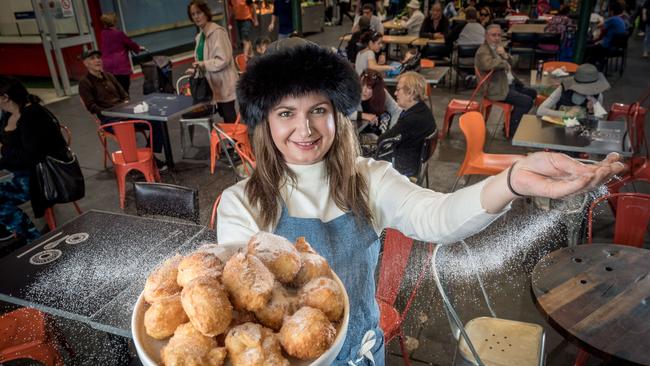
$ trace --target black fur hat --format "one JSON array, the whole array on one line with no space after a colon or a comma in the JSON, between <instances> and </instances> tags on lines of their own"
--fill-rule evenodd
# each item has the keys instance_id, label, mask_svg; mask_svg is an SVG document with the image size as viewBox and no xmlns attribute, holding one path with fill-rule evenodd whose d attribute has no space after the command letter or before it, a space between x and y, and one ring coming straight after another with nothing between
<instances>
[{"instance_id":1,"label":"black fur hat","mask_svg":"<svg viewBox=\"0 0 650 366\"><path fill-rule=\"evenodd\" d=\"M271 51L250 63L241 77L237 86L237 97L243 121L250 126L255 126L265 119L271 109L286 96L300 96L313 92L322 92L328 96L336 111L348 115L356 109L360 102L360 84L359 79L355 71L347 60L341 58L333 52L310 42L303 41L298 43L294 42L286 48L279 45L269 47Z\"/></svg>"}]
</instances>

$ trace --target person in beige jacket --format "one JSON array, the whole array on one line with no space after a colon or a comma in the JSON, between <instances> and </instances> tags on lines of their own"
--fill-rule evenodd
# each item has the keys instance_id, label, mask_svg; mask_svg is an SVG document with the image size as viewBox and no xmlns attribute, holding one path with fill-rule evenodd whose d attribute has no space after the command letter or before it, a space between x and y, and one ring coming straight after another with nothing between
<instances>
[{"instance_id":1,"label":"person in beige jacket","mask_svg":"<svg viewBox=\"0 0 650 366\"><path fill-rule=\"evenodd\" d=\"M510 136L514 135L522 116L532 108L537 94L535 90L524 86L522 82L513 75L512 70L512 56L506 52L501 43L501 30L500 25L494 25L489 25L486 31L485 42L480 46L475 55L475 65L483 76L493 70L494 71L487 89L487 98L496 101L502 101L507 103L513 105L510 122Z\"/></svg>"},{"instance_id":2,"label":"person in beige jacket","mask_svg":"<svg viewBox=\"0 0 650 366\"><path fill-rule=\"evenodd\" d=\"M236 93L235 93L238 76L232 53L231 43L226 29L211 21L211 11L205 2L200 0L192 0L188 6L188 15L201 31L196 35L195 57L196 61L192 65L185 73L193 74L196 67L203 69L213 94L212 103L216 105L219 113L223 118L225 122L231 123L236 121L237 116L235 105Z\"/></svg>"}]
</instances>

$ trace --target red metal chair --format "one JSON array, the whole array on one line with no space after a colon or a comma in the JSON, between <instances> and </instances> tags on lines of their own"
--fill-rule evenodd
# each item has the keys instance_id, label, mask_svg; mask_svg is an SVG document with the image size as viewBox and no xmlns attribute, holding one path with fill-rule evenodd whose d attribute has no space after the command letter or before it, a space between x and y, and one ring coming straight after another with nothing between
<instances>
[{"instance_id":1,"label":"red metal chair","mask_svg":"<svg viewBox=\"0 0 650 366\"><path fill-rule=\"evenodd\" d=\"M115 171L120 199L120 206L123 210L125 204L126 182L126 175L132 170L137 170L143 173L147 182L155 182L160 181L160 177L159 172L155 164L153 150L152 127L149 122L142 120L132 120L126 121L111 123L100 126L99 129L104 130L110 127L113 131L120 149L110 155ZM149 147L142 148L138 148L136 144L135 127L136 124L145 124L149 131Z\"/></svg>"},{"instance_id":2,"label":"red metal chair","mask_svg":"<svg viewBox=\"0 0 650 366\"><path fill-rule=\"evenodd\" d=\"M215 200L213 204L212 210L211 217L208 227L209 229L214 230L215 228L216 221L217 215L217 209L220 202L221 197L220 193Z\"/></svg>"},{"instance_id":3,"label":"red metal chair","mask_svg":"<svg viewBox=\"0 0 650 366\"><path fill-rule=\"evenodd\" d=\"M592 202L588 211L587 222L588 225L587 238L588 243L592 243L593 218L595 208L602 202L616 200L616 205L614 235L614 243L618 244L638 247L642 247L644 243L644 239L650 219L650 195L639 193L616 193L600 197Z\"/></svg>"},{"instance_id":4,"label":"red metal chair","mask_svg":"<svg viewBox=\"0 0 650 366\"><path fill-rule=\"evenodd\" d=\"M457 99L453 99L448 103L443 122L443 129L440 133L441 138L448 136L450 127L455 115L465 113L471 111L477 111L484 112L481 107L481 102L476 101L478 94L491 76L493 71L491 71L480 79L469 100ZM479 97L483 100L483 95Z\"/></svg>"},{"instance_id":5,"label":"red metal chair","mask_svg":"<svg viewBox=\"0 0 650 366\"><path fill-rule=\"evenodd\" d=\"M56 220L54 212L53 206L45 209L44 216L49 229L53 231L56 227ZM67 145L70 146L72 137L70 129L64 125L60 125L60 127L62 134L65 138ZM82 211L75 200L73 204L78 214L82 214Z\"/></svg>"},{"instance_id":6,"label":"red metal chair","mask_svg":"<svg viewBox=\"0 0 650 366\"><path fill-rule=\"evenodd\" d=\"M433 245L429 243L428 254L424 260L422 270L419 274L405 306L401 312L395 308L395 303L402 281L404 277L414 241L395 229L386 229L383 242L383 252L379 270L379 279L377 285L376 299L378 303L380 312L380 326L383 331L386 345L397 336L399 341L403 359L405 365L410 365L410 360L404 342L404 335L402 326L428 268L433 250Z\"/></svg>"},{"instance_id":7,"label":"red metal chair","mask_svg":"<svg viewBox=\"0 0 650 366\"><path fill-rule=\"evenodd\" d=\"M248 57L244 54L243 53L238 55L235 58L236 65L240 73L241 73L245 72L248 59Z\"/></svg>"},{"instance_id":8,"label":"red metal chair","mask_svg":"<svg viewBox=\"0 0 650 366\"><path fill-rule=\"evenodd\" d=\"M483 107L485 110L485 114L486 121L490 115L493 106L495 105L503 110L505 134L508 139L510 136L510 121L513 107L514 106L510 104L502 101L493 101L484 97L483 102ZM475 67L475 72L478 78L482 78L480 71ZM489 87L489 76L488 78L487 85Z\"/></svg>"},{"instance_id":9,"label":"red metal chair","mask_svg":"<svg viewBox=\"0 0 650 366\"><path fill-rule=\"evenodd\" d=\"M248 126L240 122L240 117L238 114L237 119L234 123L217 123L213 124L213 128L210 135L210 170L211 174L214 174L217 159L219 158L220 140L229 139L233 140L235 143L240 142L247 147L248 151L252 151L252 146L248 134ZM219 129L222 133L218 134Z\"/></svg>"},{"instance_id":10,"label":"red metal chair","mask_svg":"<svg viewBox=\"0 0 650 366\"><path fill-rule=\"evenodd\" d=\"M0 316L0 364L14 360L21 359L29 359L37 361L48 366L55 366L64 365L63 360L56 346L56 337L50 330L46 321L45 314L37 310L29 308L21 308Z\"/></svg>"},{"instance_id":11,"label":"red metal chair","mask_svg":"<svg viewBox=\"0 0 650 366\"><path fill-rule=\"evenodd\" d=\"M463 114L460 118L460 127L465 137L467 143L465 158L457 174L458 178L454 184L452 191L455 187L459 178L465 175L479 174L482 175L493 175L497 174L511 166L517 160L524 158L524 155L508 154L492 154L483 152L484 147L486 131L485 123L482 115L478 112L474 111Z\"/></svg>"}]
</instances>

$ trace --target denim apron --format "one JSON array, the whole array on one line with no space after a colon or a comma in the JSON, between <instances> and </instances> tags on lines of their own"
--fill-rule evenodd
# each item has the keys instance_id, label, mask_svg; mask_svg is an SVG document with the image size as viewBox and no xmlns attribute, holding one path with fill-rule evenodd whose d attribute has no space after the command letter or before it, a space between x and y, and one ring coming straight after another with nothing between
<instances>
[{"instance_id":1,"label":"denim apron","mask_svg":"<svg viewBox=\"0 0 650 366\"><path fill-rule=\"evenodd\" d=\"M379 238L369 224L358 224L351 212L325 223L319 219L291 217L283 204L280 220L273 233L284 237L293 242L300 236L304 236L314 249L327 260L346 288L350 303L350 317L347 336L334 365L372 365L383 366L385 362L385 353L383 333L379 326L379 310L375 298L375 285L374 276L380 249Z\"/></svg>"}]
</instances>

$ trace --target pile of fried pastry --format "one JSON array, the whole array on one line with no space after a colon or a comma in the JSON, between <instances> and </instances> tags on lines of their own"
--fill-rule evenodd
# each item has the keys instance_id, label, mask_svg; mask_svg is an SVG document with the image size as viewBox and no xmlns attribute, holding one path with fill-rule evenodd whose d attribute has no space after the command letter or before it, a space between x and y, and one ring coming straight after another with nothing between
<instances>
[{"instance_id":1,"label":"pile of fried pastry","mask_svg":"<svg viewBox=\"0 0 650 366\"><path fill-rule=\"evenodd\" d=\"M150 305L144 314L144 327L148 335L159 340L170 339L160 352L164 365L223 365L228 357L233 366L274 365L290 365L287 355L303 360L315 359L328 350L334 341L344 312L344 291L332 277L332 272L326 260L321 256L301 237L294 244L283 237L260 231L252 237L247 245L223 263L217 254L219 246L207 245L184 257L179 255L168 259L150 274L145 283L144 299Z\"/></svg>"}]
</instances>

